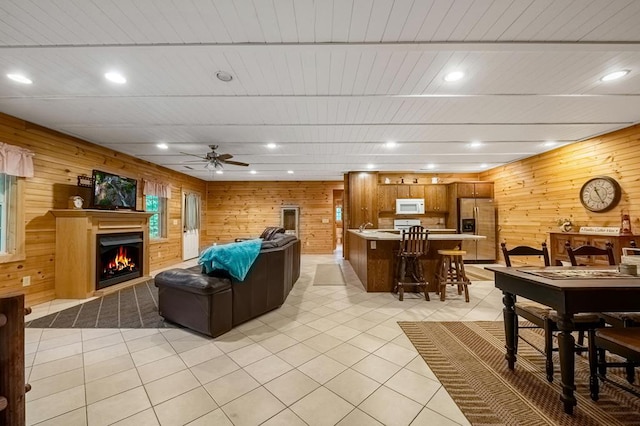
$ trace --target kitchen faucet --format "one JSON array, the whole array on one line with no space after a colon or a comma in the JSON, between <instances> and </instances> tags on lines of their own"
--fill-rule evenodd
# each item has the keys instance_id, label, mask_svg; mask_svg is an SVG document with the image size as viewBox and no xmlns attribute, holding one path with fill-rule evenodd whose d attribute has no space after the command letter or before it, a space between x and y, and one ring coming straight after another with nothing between
<instances>
[{"instance_id":1,"label":"kitchen faucet","mask_svg":"<svg viewBox=\"0 0 640 426\"><path fill-rule=\"evenodd\" d=\"M366 222L359 226L359 232L361 232L361 233L365 230L367 226L372 226L374 225L370 222Z\"/></svg>"}]
</instances>

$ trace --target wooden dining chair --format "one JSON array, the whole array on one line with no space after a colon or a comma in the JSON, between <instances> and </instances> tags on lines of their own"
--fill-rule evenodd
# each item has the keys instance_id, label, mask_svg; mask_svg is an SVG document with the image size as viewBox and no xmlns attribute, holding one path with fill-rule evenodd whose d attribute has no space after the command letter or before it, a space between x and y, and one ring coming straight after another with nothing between
<instances>
[{"instance_id":1,"label":"wooden dining chair","mask_svg":"<svg viewBox=\"0 0 640 426\"><path fill-rule=\"evenodd\" d=\"M553 351L558 349L553 349L553 333L558 330L556 323L549 318L550 312L553 310L549 307L535 302L520 302L516 301L515 306L516 322L515 326L516 338L516 352L518 339L522 340L538 351L545 355L545 365L547 380L553 382ZM505 242L501 242L501 247L506 266L511 268L512 264L511 258L516 256L527 257L537 257L542 258L542 262L544 266L550 266L550 258L547 246L545 242L542 243L541 250L530 246L518 246L510 250L507 249ZM544 347L542 350L519 333L520 328L530 329L533 328L540 328L544 330ZM520 326L516 317L522 317L535 326Z\"/></svg>"},{"instance_id":2,"label":"wooden dining chair","mask_svg":"<svg viewBox=\"0 0 640 426\"><path fill-rule=\"evenodd\" d=\"M613 245L608 241L605 248L601 248L589 245L584 245L576 248L572 248L568 240L565 244L566 251L572 266L580 266L576 257L582 257L587 256L591 257L595 256L602 257L606 257L609 265L617 265L613 251Z\"/></svg>"},{"instance_id":3,"label":"wooden dining chair","mask_svg":"<svg viewBox=\"0 0 640 426\"><path fill-rule=\"evenodd\" d=\"M606 323L611 325L614 327L636 327L640 326L640 312L604 312L600 314ZM635 240L631 240L629 244L631 248L636 249L638 248ZM640 257L639 253L636 251L629 251L628 254Z\"/></svg>"},{"instance_id":4,"label":"wooden dining chair","mask_svg":"<svg viewBox=\"0 0 640 426\"><path fill-rule=\"evenodd\" d=\"M579 263L577 257L589 257L589 263L592 263L594 257L601 257L608 262L610 266L617 265L613 251L613 245L609 242L606 243L606 248L602 248L589 245L580 246L576 248L572 248L568 240L565 244L566 251L569 257L572 266L586 266ZM587 348L584 345L584 338L586 332L588 335L589 339L593 339L596 328L603 327L605 323L600 313L581 313L574 315L574 330L578 331L577 352L586 352ZM557 312L551 310L550 317L556 323L559 319Z\"/></svg>"},{"instance_id":5,"label":"wooden dining chair","mask_svg":"<svg viewBox=\"0 0 640 426\"><path fill-rule=\"evenodd\" d=\"M399 249L396 258L396 266L394 292L399 292L399 300L403 301L405 286L413 287L424 292L425 300L430 301L427 289L427 282L424 277L422 265L420 261L420 257L426 254L428 246L428 231L421 226L413 226L406 230L402 231L401 239ZM413 281L406 281L408 276Z\"/></svg>"},{"instance_id":6,"label":"wooden dining chair","mask_svg":"<svg viewBox=\"0 0 640 426\"><path fill-rule=\"evenodd\" d=\"M593 340L589 340L589 356L590 378L589 384L591 399L595 401L599 400L599 380L606 381L614 385L630 392L636 396L640 397L640 393L636 390L622 385L606 377L606 372L608 367L624 367L626 371L626 377L628 382L632 384L635 378L635 368L640 366L640 328L636 327L628 328L624 328L606 327L595 332ZM624 361L614 359L606 357L606 350L625 359Z\"/></svg>"}]
</instances>

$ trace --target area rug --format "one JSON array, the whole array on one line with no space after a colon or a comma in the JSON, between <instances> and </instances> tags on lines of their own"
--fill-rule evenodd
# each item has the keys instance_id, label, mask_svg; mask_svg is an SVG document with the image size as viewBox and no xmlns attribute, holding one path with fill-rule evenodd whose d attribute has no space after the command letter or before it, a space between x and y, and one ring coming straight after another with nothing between
<instances>
[{"instance_id":1,"label":"area rug","mask_svg":"<svg viewBox=\"0 0 640 426\"><path fill-rule=\"evenodd\" d=\"M472 281L494 281L494 273L485 269L481 267L472 266L468 265L464 265L465 267L465 272L468 278Z\"/></svg>"},{"instance_id":2,"label":"area rug","mask_svg":"<svg viewBox=\"0 0 640 426\"><path fill-rule=\"evenodd\" d=\"M316 266L316 270L313 282L313 286L342 286L346 285L342 271L340 265L336 264L319 264Z\"/></svg>"},{"instance_id":3,"label":"area rug","mask_svg":"<svg viewBox=\"0 0 640 426\"><path fill-rule=\"evenodd\" d=\"M108 295L26 323L25 327L38 328L163 328L168 327L173 328L177 326L163 320L158 313L158 290L152 279L143 283L123 289Z\"/></svg>"},{"instance_id":4,"label":"area rug","mask_svg":"<svg viewBox=\"0 0 640 426\"><path fill-rule=\"evenodd\" d=\"M640 399L608 384L601 385L600 399L597 403L590 400L588 386L588 362L586 358L576 356L576 396L578 403L573 415L565 414L560 399L561 389L557 358L555 379L552 384L546 380L543 356L528 345L520 344L515 371L508 370L505 357L503 322L398 322L405 333L472 425L486 425L640 425ZM520 330L530 338L542 340L542 335L534 330ZM612 369L608 376L619 374Z\"/></svg>"}]
</instances>

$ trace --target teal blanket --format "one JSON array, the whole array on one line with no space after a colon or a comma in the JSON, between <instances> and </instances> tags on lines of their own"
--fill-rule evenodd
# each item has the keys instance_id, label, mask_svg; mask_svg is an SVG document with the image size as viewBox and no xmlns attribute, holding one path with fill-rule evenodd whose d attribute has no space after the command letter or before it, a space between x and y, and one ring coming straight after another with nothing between
<instances>
[{"instance_id":1,"label":"teal blanket","mask_svg":"<svg viewBox=\"0 0 640 426\"><path fill-rule=\"evenodd\" d=\"M198 260L198 264L202 265L205 273L207 274L216 269L221 269L226 271L234 278L239 281L244 280L250 268L260 252L262 239L253 239L239 242L216 246L212 246L202 251Z\"/></svg>"}]
</instances>

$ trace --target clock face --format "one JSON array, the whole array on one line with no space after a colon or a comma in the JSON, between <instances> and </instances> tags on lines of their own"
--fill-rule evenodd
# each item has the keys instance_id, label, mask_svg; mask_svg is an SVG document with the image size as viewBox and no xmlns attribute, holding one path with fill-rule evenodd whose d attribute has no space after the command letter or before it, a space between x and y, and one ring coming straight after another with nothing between
<instances>
[{"instance_id":1,"label":"clock face","mask_svg":"<svg viewBox=\"0 0 640 426\"><path fill-rule=\"evenodd\" d=\"M580 199L585 208L594 212L604 212L616 206L620 199L621 195L621 189L618 183L612 178L604 176L606 177L600 177L592 178L583 185L580 194Z\"/></svg>"}]
</instances>

